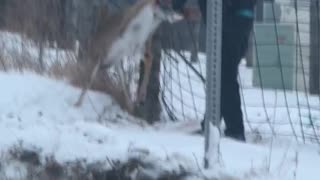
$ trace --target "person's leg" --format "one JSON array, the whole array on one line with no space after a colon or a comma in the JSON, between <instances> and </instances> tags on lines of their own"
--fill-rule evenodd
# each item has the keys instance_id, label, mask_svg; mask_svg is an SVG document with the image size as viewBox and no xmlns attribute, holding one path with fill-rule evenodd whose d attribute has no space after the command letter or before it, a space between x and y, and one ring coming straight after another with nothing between
<instances>
[{"instance_id":1,"label":"person's leg","mask_svg":"<svg viewBox=\"0 0 320 180\"><path fill-rule=\"evenodd\" d=\"M223 34L222 47L222 51L221 74L221 116L224 120L226 125L225 136L236 137L241 136L237 139L244 139L243 115L242 115L240 98L239 89L239 85L237 80L238 70L238 65L240 61L239 56L237 52L239 44L235 37L231 32L225 32L225 30ZM204 129L204 120L201 124L203 131Z\"/></svg>"},{"instance_id":2,"label":"person's leg","mask_svg":"<svg viewBox=\"0 0 320 180\"><path fill-rule=\"evenodd\" d=\"M251 19L245 19L241 17L225 17L223 27L222 52L222 60L221 87L221 114L225 122L226 126L225 135L239 140L245 140L245 133L243 122L243 116L241 106L241 100L239 90L239 84L237 79L238 75L238 67L241 60L244 56L247 49L248 43L248 39L252 24Z\"/></svg>"},{"instance_id":3,"label":"person's leg","mask_svg":"<svg viewBox=\"0 0 320 180\"><path fill-rule=\"evenodd\" d=\"M235 61L230 61L238 59L233 53L229 53L225 52L223 56L222 64L221 85L221 114L225 122L226 126L225 135L236 138L243 139L244 141L244 134L243 117L241 107L241 103L239 91L239 85L237 79L237 72L238 63ZM225 48L228 49L230 48Z\"/></svg>"}]
</instances>

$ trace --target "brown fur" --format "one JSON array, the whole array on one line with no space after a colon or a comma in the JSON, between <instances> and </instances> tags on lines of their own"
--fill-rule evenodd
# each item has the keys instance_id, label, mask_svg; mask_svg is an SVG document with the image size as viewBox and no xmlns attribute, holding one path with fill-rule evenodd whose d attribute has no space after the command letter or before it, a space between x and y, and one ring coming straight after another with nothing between
<instances>
[{"instance_id":1,"label":"brown fur","mask_svg":"<svg viewBox=\"0 0 320 180\"><path fill-rule=\"evenodd\" d=\"M114 15L110 16L104 8L99 10L98 20L95 32L93 34L88 43L89 43L87 48L89 57L88 58L96 62L100 59L106 57L112 45L117 39L117 38L121 36L131 21L147 4L154 3L154 0L139 0L136 4Z\"/></svg>"},{"instance_id":2,"label":"brown fur","mask_svg":"<svg viewBox=\"0 0 320 180\"><path fill-rule=\"evenodd\" d=\"M142 67L144 68L143 73L144 71L143 75L142 82L139 88L138 87L137 98L137 103L143 103L145 100L148 86L150 78L151 70L153 62L152 47L152 37L150 37L147 42L146 44L144 56L143 63L144 66Z\"/></svg>"},{"instance_id":3,"label":"brown fur","mask_svg":"<svg viewBox=\"0 0 320 180\"><path fill-rule=\"evenodd\" d=\"M88 67L93 67L91 71L91 76L89 80L83 90L78 100L75 105L80 106L82 102L87 90L91 87L95 78L104 59L107 55L112 45L123 33L133 18L140 12L142 8L151 3L155 4L155 0L140 0L135 4L127 9L115 15L110 16L105 10L101 9L99 12L96 29L89 41L87 45L86 60L96 65ZM148 59L145 64L146 64L146 72L144 77L143 84L140 95L141 99L144 99L148 82L151 69L152 59L148 58L144 59ZM115 60L106 60L110 62Z\"/></svg>"}]
</instances>

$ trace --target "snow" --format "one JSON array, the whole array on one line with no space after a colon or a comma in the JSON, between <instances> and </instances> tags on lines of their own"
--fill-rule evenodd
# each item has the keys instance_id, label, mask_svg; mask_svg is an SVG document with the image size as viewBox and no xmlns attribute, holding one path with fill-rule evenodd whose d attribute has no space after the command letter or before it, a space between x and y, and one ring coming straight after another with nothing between
<instances>
[{"instance_id":1,"label":"snow","mask_svg":"<svg viewBox=\"0 0 320 180\"><path fill-rule=\"evenodd\" d=\"M109 130L102 125L98 124L98 120L106 122L106 118L110 122L116 121L119 126L123 123L128 124L131 118L118 107L110 98L98 93L93 92L89 93L88 97L80 109L73 106L81 90L70 87L66 82L59 82L42 77L31 73L19 74L12 73L8 74L1 73L0 83L5 84L1 91L0 109L1 117L0 127L2 135L0 138L1 149L4 150L23 139L24 144L36 145L46 153L56 152L58 159L65 160L69 158L73 159L78 157L85 156L92 150L97 151L95 155L97 159L103 156L97 150L101 145L97 142L104 141L112 142L112 136L108 136ZM99 118L106 107L108 109L108 113ZM88 146L88 143L94 146ZM63 148L60 148L61 144Z\"/></svg>"},{"instance_id":2,"label":"snow","mask_svg":"<svg viewBox=\"0 0 320 180\"><path fill-rule=\"evenodd\" d=\"M209 123L208 138L206 140L208 144L206 145L208 146L205 152L204 158L206 159L204 160L207 167L208 168L215 169L213 168L218 167L219 163L220 149L220 130L215 125L214 127L212 123Z\"/></svg>"},{"instance_id":3,"label":"snow","mask_svg":"<svg viewBox=\"0 0 320 180\"><path fill-rule=\"evenodd\" d=\"M159 162L162 162L167 169L178 168L180 163L192 170L197 171L202 164L204 149L204 139L200 136L192 135L146 126L141 126L139 120L131 117L122 111L108 96L95 92L89 92L82 107L78 108L73 106L81 90L70 86L66 83L30 73L21 74L12 72L12 73L0 73L0 83L2 84L0 104L0 150L4 153L14 146L19 144L28 149L37 149L41 154L43 158L52 155L60 162L70 162L85 158L89 162L93 162L107 159L105 158L124 160L142 151L146 151ZM295 173L297 179L317 179L320 160L319 147L315 145L304 145L291 141L281 141L281 139L274 139L272 149L269 142L261 144L256 144L250 141L245 144L222 138L220 143L220 152L221 164L218 169L210 170L202 170L204 174L210 177L218 177L229 176L238 178L255 179L292 179ZM108 111L98 120L106 106Z\"/></svg>"}]
</instances>

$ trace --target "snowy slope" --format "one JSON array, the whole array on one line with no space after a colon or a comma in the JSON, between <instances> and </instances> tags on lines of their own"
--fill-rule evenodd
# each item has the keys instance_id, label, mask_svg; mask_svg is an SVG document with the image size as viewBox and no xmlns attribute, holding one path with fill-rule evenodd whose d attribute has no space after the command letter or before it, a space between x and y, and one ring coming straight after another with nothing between
<instances>
[{"instance_id":1,"label":"snowy slope","mask_svg":"<svg viewBox=\"0 0 320 180\"><path fill-rule=\"evenodd\" d=\"M94 92L90 92L82 107L77 108L73 106L81 90L69 86L64 82L60 82L44 77L29 73L21 74L11 73L7 74L1 73L0 78L1 87L0 110L0 149L4 158L9 149L18 144L27 149L36 149L40 153L42 158L53 155L60 162L70 162L85 158L89 162L102 161L106 158L124 160L140 152L145 152L157 162L162 164L164 168L171 170L177 169L181 165L192 171L201 173L198 167L202 165L203 145L204 139L199 136L193 136L167 130L155 129L151 127L142 126L140 122L120 110L110 97ZM265 144L254 144L250 142L246 144L238 143L225 138L221 140L221 167L214 170L206 171L201 168L205 176L212 177L224 177L224 179L293 179L294 175L300 180L316 180L319 175L320 157L317 147L309 145L300 145L290 142L275 140L271 149L269 141ZM4 171L11 167L9 162Z\"/></svg>"},{"instance_id":2,"label":"snowy slope","mask_svg":"<svg viewBox=\"0 0 320 180\"><path fill-rule=\"evenodd\" d=\"M32 144L41 147L44 153L57 153L58 159L65 160L85 156L91 151L98 152L94 154L98 158L103 157L95 148L98 141L112 141L112 136L108 137L109 129L104 127L114 124L121 126L130 124L130 118L133 124L139 122L134 120L125 113L107 96L97 93L91 92L81 108L77 108L73 106L78 97L80 90L71 87L65 83L52 80L29 73L21 74L0 74L0 82L3 86L1 90L0 110L1 116L0 131L2 135L0 139L1 150L5 150L22 139L25 144ZM88 150L84 147L90 147ZM95 145L91 146L87 144Z\"/></svg>"}]
</instances>

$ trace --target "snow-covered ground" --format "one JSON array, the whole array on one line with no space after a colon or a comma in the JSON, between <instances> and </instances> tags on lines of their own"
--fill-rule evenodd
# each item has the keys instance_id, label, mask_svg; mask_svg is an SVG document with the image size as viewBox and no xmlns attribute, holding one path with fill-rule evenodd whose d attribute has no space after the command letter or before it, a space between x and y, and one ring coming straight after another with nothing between
<instances>
[{"instance_id":1,"label":"snow-covered ground","mask_svg":"<svg viewBox=\"0 0 320 180\"><path fill-rule=\"evenodd\" d=\"M204 137L190 135L159 128L149 127L121 111L119 107L106 95L90 91L82 106L78 108L73 106L81 90L72 87L66 83L30 73L19 74L15 73L0 73L1 92L0 105L0 150L4 158L9 149L18 145L26 149L37 150L41 155L43 161L46 156L53 156L60 162L70 162L85 158L89 162L102 161L107 158L125 160L139 152L148 152L148 156L161 163L166 169L173 170L183 166L191 171L197 172L201 170L203 174L209 177L223 177L231 179L308 179L318 179L320 162L319 146L313 145L305 145L282 139L276 139L259 144L250 141L246 144L233 141L225 138L221 139L221 166L211 170L206 170L202 168L203 147ZM14 165L9 162L2 171L10 172ZM9 173L7 176L13 175Z\"/></svg>"}]
</instances>

